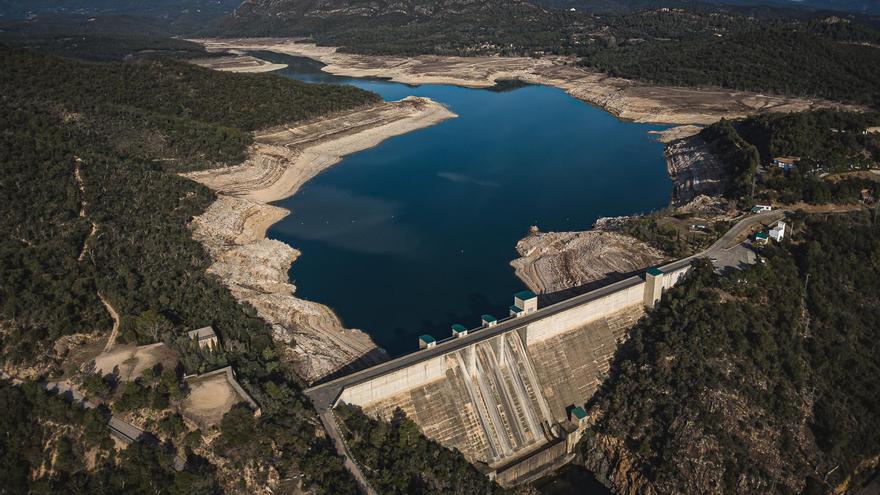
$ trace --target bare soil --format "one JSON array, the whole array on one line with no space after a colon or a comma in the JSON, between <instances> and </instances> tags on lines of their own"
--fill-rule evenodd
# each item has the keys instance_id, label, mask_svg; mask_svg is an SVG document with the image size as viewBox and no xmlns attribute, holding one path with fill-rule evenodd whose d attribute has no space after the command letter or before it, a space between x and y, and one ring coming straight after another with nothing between
<instances>
[{"instance_id":1,"label":"bare soil","mask_svg":"<svg viewBox=\"0 0 880 495\"><path fill-rule=\"evenodd\" d=\"M533 58L488 56L476 57L428 56L409 57L387 56L370 56L341 53L332 47L323 47L282 38L250 38L246 39L212 39L192 40L203 44L210 51L247 50L264 50L312 58L327 64L322 70L333 74L356 77L383 77L406 84L446 84L470 87L490 87L500 80L515 80L557 87L577 98L600 107L623 119L645 122L680 124L709 124L721 118L736 118L763 112L789 112L828 107L846 107L842 104L812 99L766 95L740 91L657 86L609 76L599 72L576 66L574 57L556 57Z\"/></svg>"},{"instance_id":2,"label":"bare soil","mask_svg":"<svg viewBox=\"0 0 880 495\"><path fill-rule=\"evenodd\" d=\"M206 185L218 192L218 198L205 213L193 221L194 238L203 243L214 261L208 271L219 276L238 300L250 303L273 328L275 339L286 347L286 357L303 379L310 382L349 367L358 367L376 363L388 357L364 332L343 327L338 317L326 306L294 297L296 287L289 281L288 270L300 253L283 242L264 238L267 228L288 214L288 210L267 204L295 194L302 185L317 174L340 161L343 156L375 146L387 138L441 122L456 115L432 100L411 97L397 102L382 103L373 107L339 114L305 123L279 127L257 133L248 158L243 165L188 174L189 178Z\"/></svg>"}]
</instances>

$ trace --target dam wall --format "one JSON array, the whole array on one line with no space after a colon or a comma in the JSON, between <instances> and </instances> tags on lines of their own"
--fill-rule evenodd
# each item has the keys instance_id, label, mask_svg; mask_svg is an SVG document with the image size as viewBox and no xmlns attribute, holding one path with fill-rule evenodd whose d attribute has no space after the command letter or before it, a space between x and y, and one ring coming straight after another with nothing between
<instances>
[{"instance_id":1,"label":"dam wall","mask_svg":"<svg viewBox=\"0 0 880 495\"><path fill-rule=\"evenodd\" d=\"M540 320L527 326L527 344L530 346L536 343L572 330L594 321L632 306L638 306L643 304L646 282L639 277L634 277L630 280L630 285L608 295L588 302L569 310Z\"/></svg>"},{"instance_id":2,"label":"dam wall","mask_svg":"<svg viewBox=\"0 0 880 495\"><path fill-rule=\"evenodd\" d=\"M502 485L512 486L552 470L566 462L585 425L586 405L607 376L613 357L630 328L661 299L663 291L677 284L690 269L690 259L685 259L543 308L537 308L537 297L529 292L517 293L509 317L470 330L456 325L454 334L439 341L430 336L422 336L422 350L306 390L318 407L330 407L341 402L362 407L366 415L389 420L396 409L402 409L427 437L446 447L459 450L471 462L485 465Z\"/></svg>"},{"instance_id":3,"label":"dam wall","mask_svg":"<svg viewBox=\"0 0 880 495\"><path fill-rule=\"evenodd\" d=\"M339 399L348 404L364 406L383 399L402 391L411 389L441 378L445 377L447 367L443 356L438 356L415 364L344 389Z\"/></svg>"}]
</instances>

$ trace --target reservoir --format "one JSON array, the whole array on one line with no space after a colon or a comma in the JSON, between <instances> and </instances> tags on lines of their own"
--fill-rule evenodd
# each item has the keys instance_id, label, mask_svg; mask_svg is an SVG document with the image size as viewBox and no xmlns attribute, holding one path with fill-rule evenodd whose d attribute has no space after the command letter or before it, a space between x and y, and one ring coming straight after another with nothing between
<instances>
[{"instance_id":1,"label":"reservoir","mask_svg":"<svg viewBox=\"0 0 880 495\"><path fill-rule=\"evenodd\" d=\"M258 51L260 58L289 64L289 68L274 73L306 81L348 84L378 93L386 100L398 100L410 95L428 97L446 105L460 117L386 141L376 147L350 156L306 184L295 196L276 203L293 213L269 229L268 237L286 242L302 252L289 273L298 297L326 304L338 314L346 327L362 329L394 357L418 349L417 336L429 333L439 340L450 335L453 322L476 328L483 313L506 317L513 293L525 288L508 263L517 256L515 245L534 224L544 231L587 230L598 217L645 212L667 206L671 190L663 155L663 147L647 132L666 128L622 121L555 88L506 82L493 89L471 89L442 85L411 86L387 81L338 77L320 71L321 64L311 60Z\"/></svg>"}]
</instances>

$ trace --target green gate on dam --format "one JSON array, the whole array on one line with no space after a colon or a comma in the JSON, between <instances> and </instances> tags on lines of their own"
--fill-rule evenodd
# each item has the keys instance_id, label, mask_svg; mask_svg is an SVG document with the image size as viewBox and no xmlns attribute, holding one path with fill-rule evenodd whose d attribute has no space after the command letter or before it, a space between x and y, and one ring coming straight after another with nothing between
<instances>
[{"instance_id":1,"label":"green gate on dam","mask_svg":"<svg viewBox=\"0 0 880 495\"><path fill-rule=\"evenodd\" d=\"M690 269L692 257L623 280L540 309L535 294L518 293L509 317L499 320L484 318L484 326L470 330L456 324L451 336L440 341L433 339L419 351L305 390L320 412L341 403L360 406L368 415L386 419L399 407L418 425L426 436L447 447L457 449L504 485L514 485L536 477L566 462L589 419L573 417L571 411L582 410L607 374L611 358L630 327L662 297L662 291L676 284Z\"/></svg>"}]
</instances>

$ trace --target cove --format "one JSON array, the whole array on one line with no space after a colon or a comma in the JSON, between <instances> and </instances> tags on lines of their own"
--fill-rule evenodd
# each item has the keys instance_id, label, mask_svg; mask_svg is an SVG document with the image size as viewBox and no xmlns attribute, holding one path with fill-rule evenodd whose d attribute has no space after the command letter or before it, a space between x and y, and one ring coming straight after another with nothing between
<instances>
[{"instance_id":1,"label":"cove","mask_svg":"<svg viewBox=\"0 0 880 495\"><path fill-rule=\"evenodd\" d=\"M533 224L545 231L586 230L599 217L645 212L667 206L672 185L667 176L662 146L647 132L667 127L621 121L606 112L582 102L555 88L508 83L489 90L439 85L410 86L387 81L339 77L321 72L319 61L257 51L258 57L288 64L288 68L274 73L310 82L348 84L378 93L386 100L397 100L411 95L429 97L446 105L460 117L388 140L378 146L350 156L310 181L295 196L276 203L293 212L269 230L268 237L286 242L303 252L289 272L298 296L331 306L348 328L361 328L394 357L417 349L417 336L428 333L439 339L449 336L451 323L477 327L482 313L505 317L514 292L524 289L508 263L517 256L515 246Z\"/></svg>"}]
</instances>

